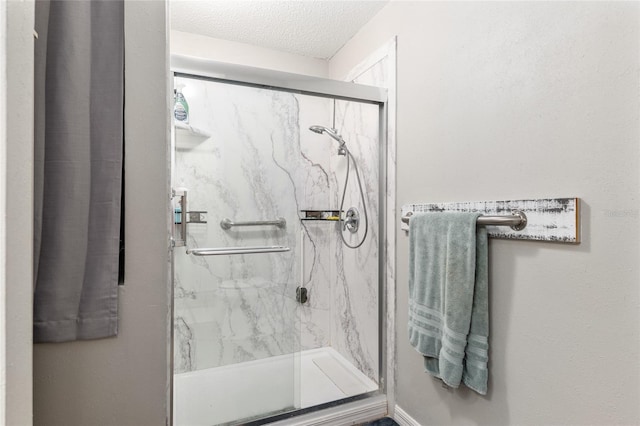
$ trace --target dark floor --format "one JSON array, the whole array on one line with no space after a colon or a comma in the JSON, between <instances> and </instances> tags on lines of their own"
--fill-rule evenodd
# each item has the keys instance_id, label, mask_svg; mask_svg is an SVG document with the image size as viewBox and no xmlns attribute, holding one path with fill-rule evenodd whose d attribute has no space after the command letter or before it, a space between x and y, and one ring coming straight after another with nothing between
<instances>
[{"instance_id":1,"label":"dark floor","mask_svg":"<svg viewBox=\"0 0 640 426\"><path fill-rule=\"evenodd\" d=\"M366 423L362 426L400 426L394 420L388 417L386 417L374 421L372 422Z\"/></svg>"}]
</instances>

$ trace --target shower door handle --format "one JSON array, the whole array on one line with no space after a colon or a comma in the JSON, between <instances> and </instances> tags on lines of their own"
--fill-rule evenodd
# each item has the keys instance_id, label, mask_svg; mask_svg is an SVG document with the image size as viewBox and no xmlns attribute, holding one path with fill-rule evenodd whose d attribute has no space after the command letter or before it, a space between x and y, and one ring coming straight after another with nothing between
<instances>
[{"instance_id":1,"label":"shower door handle","mask_svg":"<svg viewBox=\"0 0 640 426\"><path fill-rule=\"evenodd\" d=\"M290 251L290 247L280 246L258 246L256 247L231 247L211 248L191 249L187 249L186 253L196 256L207 256L230 255L253 254L267 253L286 252Z\"/></svg>"},{"instance_id":2,"label":"shower door handle","mask_svg":"<svg viewBox=\"0 0 640 426\"><path fill-rule=\"evenodd\" d=\"M186 245L187 237L187 194L188 192L186 188L174 188L172 191L172 198L180 197L179 205L181 210L174 209L173 215L174 219L174 240L174 245L177 247L181 247Z\"/></svg>"}]
</instances>

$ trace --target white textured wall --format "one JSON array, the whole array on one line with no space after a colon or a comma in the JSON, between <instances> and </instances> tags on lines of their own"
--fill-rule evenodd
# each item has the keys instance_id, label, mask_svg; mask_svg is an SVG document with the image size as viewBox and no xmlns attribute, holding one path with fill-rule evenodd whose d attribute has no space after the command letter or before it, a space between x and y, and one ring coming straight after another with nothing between
<instances>
[{"instance_id":1,"label":"white textured wall","mask_svg":"<svg viewBox=\"0 0 640 426\"><path fill-rule=\"evenodd\" d=\"M166 14L164 2L126 0L125 5L125 48L126 76L125 129L126 281L120 292L119 335L115 338L59 344L39 344L34 347L35 424L46 426L62 425L67 426L111 425L151 426L164 425L168 419L170 315L169 306L168 221L170 217L168 203L168 158L169 112Z\"/></svg>"},{"instance_id":2,"label":"white textured wall","mask_svg":"<svg viewBox=\"0 0 640 426\"><path fill-rule=\"evenodd\" d=\"M327 77L328 65L327 61L323 60L237 42L229 41L181 31L171 30L170 53L204 58L216 61L276 70L293 73L322 77Z\"/></svg>"},{"instance_id":3,"label":"white textured wall","mask_svg":"<svg viewBox=\"0 0 640 426\"><path fill-rule=\"evenodd\" d=\"M535 2L461 3L391 2L331 60L330 76L341 79L358 61L397 33L398 37L398 114L397 118L398 206L410 202L484 200L563 196L582 197L583 243L575 246L531 242L492 240L490 249L491 349L489 394L485 398L465 390L449 393L423 371L422 359L407 343L407 238L398 233L397 326L397 403L423 425L500 424L599 424L640 424L640 401L639 199L639 3Z\"/></svg>"},{"instance_id":4,"label":"white textured wall","mask_svg":"<svg viewBox=\"0 0 640 426\"><path fill-rule=\"evenodd\" d=\"M0 214L0 425L32 425L32 315L33 223L30 213L33 209L33 50L34 1L0 2Z\"/></svg>"}]
</instances>

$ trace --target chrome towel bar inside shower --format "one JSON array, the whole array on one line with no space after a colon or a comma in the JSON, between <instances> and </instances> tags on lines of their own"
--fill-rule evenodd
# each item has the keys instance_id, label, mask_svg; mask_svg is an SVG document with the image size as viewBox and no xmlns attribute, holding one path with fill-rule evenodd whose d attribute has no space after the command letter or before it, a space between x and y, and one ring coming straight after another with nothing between
<instances>
[{"instance_id":1,"label":"chrome towel bar inside shower","mask_svg":"<svg viewBox=\"0 0 640 426\"><path fill-rule=\"evenodd\" d=\"M207 256L230 255L253 254L267 253L286 252L290 251L290 247L280 246L256 246L254 247L231 247L211 248L191 249L187 249L186 253L196 256Z\"/></svg>"},{"instance_id":2,"label":"chrome towel bar inside shower","mask_svg":"<svg viewBox=\"0 0 640 426\"><path fill-rule=\"evenodd\" d=\"M525 228L527 224L527 218L524 212L518 210L514 210L512 215L488 216L479 216L477 220L477 225L510 226L514 231L519 231ZM413 213L409 212L401 218L402 222L408 224L410 223L410 219Z\"/></svg>"},{"instance_id":3,"label":"chrome towel bar inside shower","mask_svg":"<svg viewBox=\"0 0 640 426\"><path fill-rule=\"evenodd\" d=\"M227 230L233 227L246 226L275 226L282 229L286 227L286 220L281 217L275 220L265 221L253 221L239 222L235 222L228 218L223 219L220 223L221 228Z\"/></svg>"}]
</instances>

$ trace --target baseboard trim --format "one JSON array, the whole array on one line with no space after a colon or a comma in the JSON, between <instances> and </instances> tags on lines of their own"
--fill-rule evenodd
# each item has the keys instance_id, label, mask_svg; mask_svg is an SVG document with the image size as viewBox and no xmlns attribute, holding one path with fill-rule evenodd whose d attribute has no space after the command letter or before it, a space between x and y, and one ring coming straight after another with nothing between
<instances>
[{"instance_id":1,"label":"baseboard trim","mask_svg":"<svg viewBox=\"0 0 640 426\"><path fill-rule=\"evenodd\" d=\"M373 420L386 416L388 412L386 396L381 395L363 400L338 406L301 416L272 423L268 426L339 426L354 425Z\"/></svg>"},{"instance_id":2,"label":"baseboard trim","mask_svg":"<svg viewBox=\"0 0 640 426\"><path fill-rule=\"evenodd\" d=\"M395 407L394 420L401 426L423 426L419 422L414 419L405 411L397 405Z\"/></svg>"}]
</instances>

